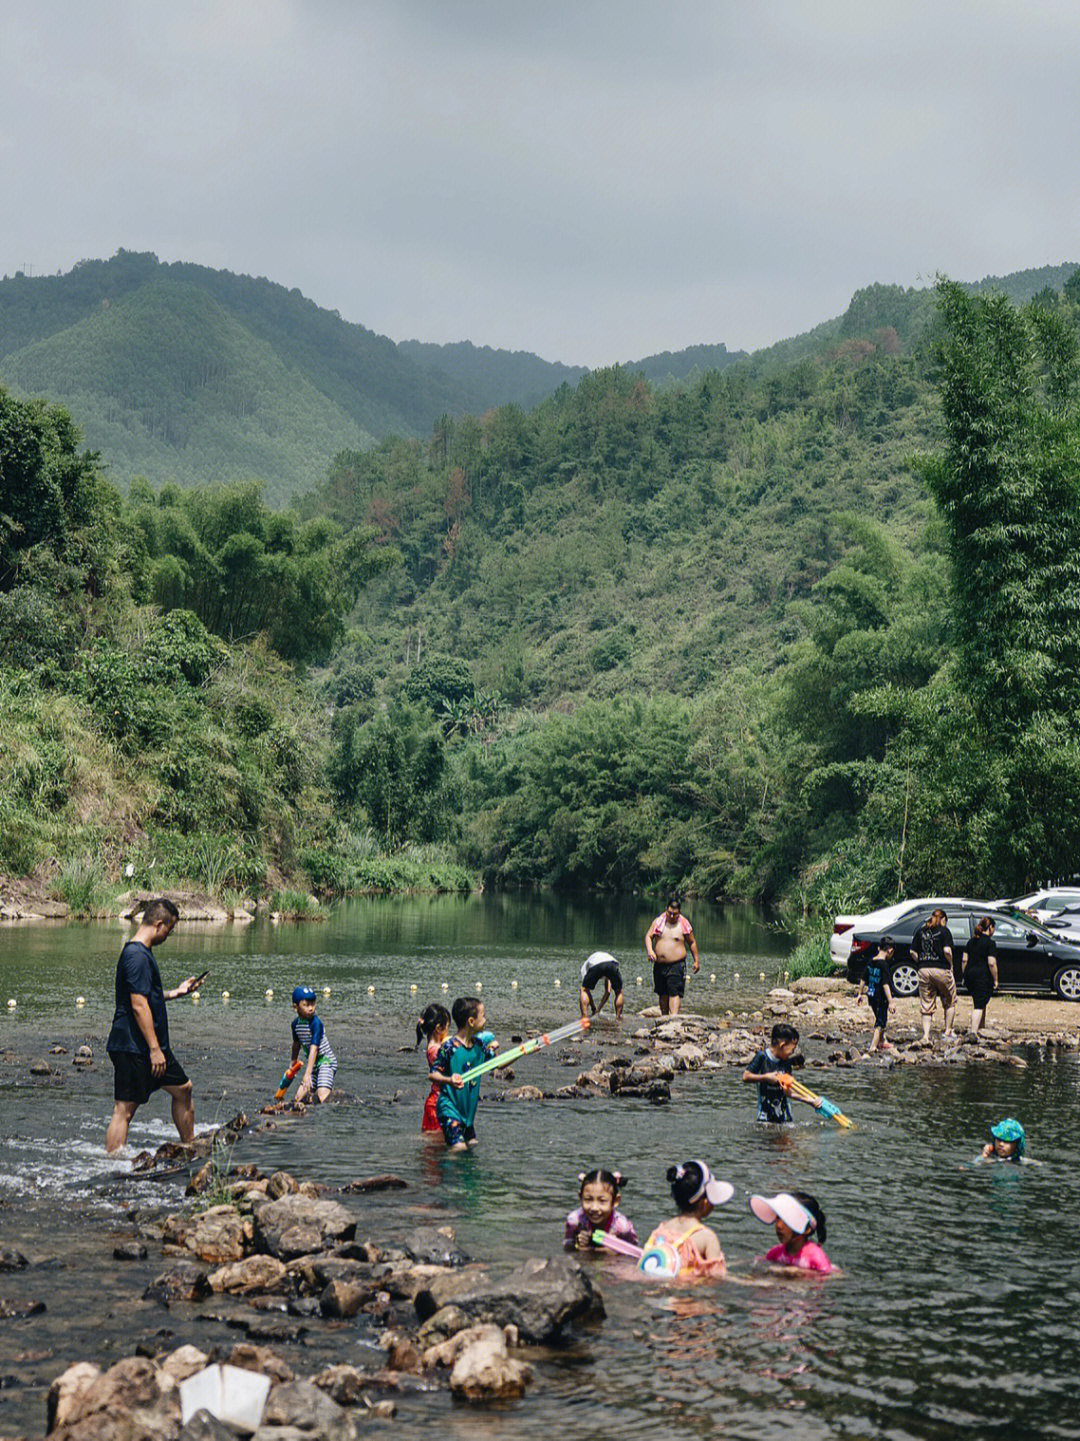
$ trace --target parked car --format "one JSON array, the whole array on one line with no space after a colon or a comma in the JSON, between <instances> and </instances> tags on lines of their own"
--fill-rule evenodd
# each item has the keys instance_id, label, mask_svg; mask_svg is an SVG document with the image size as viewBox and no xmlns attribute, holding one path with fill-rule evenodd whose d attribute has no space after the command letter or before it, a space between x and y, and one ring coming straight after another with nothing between
<instances>
[{"instance_id":1,"label":"parked car","mask_svg":"<svg viewBox=\"0 0 1080 1441\"><path fill-rule=\"evenodd\" d=\"M1080 943L1080 905L1062 909L1043 923L1047 929L1060 938Z\"/></svg>"},{"instance_id":2,"label":"parked car","mask_svg":"<svg viewBox=\"0 0 1080 1441\"><path fill-rule=\"evenodd\" d=\"M1080 887L1045 888L1018 898L997 902L996 905L1028 912L1041 922L1047 922L1065 909L1080 908Z\"/></svg>"},{"instance_id":3,"label":"parked car","mask_svg":"<svg viewBox=\"0 0 1080 1441\"><path fill-rule=\"evenodd\" d=\"M995 915L994 951L998 959L999 990L1014 993L1056 994L1062 999L1080 1002L1080 942L1072 942L1013 908L1003 909L969 901L948 906L942 903L954 941L954 972L961 985L961 955L978 919L985 914ZM895 946L890 985L894 995L904 997L918 993L917 970L909 954L912 937L938 903L915 906L885 926L855 930L847 970L849 980L858 980L863 962L871 956L885 933L892 936Z\"/></svg>"},{"instance_id":4,"label":"parked car","mask_svg":"<svg viewBox=\"0 0 1080 1441\"><path fill-rule=\"evenodd\" d=\"M889 933L892 925L897 924L913 910L918 910L927 915L938 906L948 912L952 908L964 905L980 906L988 910L1001 903L986 902L957 897L937 897L908 899L863 915L837 915L829 942L831 959L839 968L846 966L856 932L871 932L878 928L884 933ZM1080 905L1080 893L1076 902Z\"/></svg>"}]
</instances>

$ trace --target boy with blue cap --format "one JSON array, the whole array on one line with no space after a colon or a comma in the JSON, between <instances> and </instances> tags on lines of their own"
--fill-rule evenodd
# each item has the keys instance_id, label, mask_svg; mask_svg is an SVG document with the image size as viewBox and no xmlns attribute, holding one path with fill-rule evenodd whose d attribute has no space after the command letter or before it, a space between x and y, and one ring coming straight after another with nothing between
<instances>
[{"instance_id":1,"label":"boy with blue cap","mask_svg":"<svg viewBox=\"0 0 1080 1441\"><path fill-rule=\"evenodd\" d=\"M322 1021L315 1013L316 997L313 987L301 984L296 986L292 994L292 1001L297 1014L292 1024L292 1060L295 1064L303 1050L305 1058L305 1066L297 1094L297 1101L302 1102L313 1094L316 1100L323 1103L330 1098L337 1067L336 1056L328 1041Z\"/></svg>"}]
</instances>

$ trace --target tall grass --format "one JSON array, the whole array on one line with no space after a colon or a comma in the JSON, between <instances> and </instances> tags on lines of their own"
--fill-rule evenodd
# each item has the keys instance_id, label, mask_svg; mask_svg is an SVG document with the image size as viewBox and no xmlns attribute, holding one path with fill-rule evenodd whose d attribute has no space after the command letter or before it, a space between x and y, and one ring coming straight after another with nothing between
<instances>
[{"instance_id":1,"label":"tall grass","mask_svg":"<svg viewBox=\"0 0 1080 1441\"><path fill-rule=\"evenodd\" d=\"M109 911L116 895L115 889L107 883L102 867L97 860L80 858L64 862L60 874L52 885L53 896L65 901L74 917L91 917L100 915Z\"/></svg>"},{"instance_id":2,"label":"tall grass","mask_svg":"<svg viewBox=\"0 0 1080 1441\"><path fill-rule=\"evenodd\" d=\"M807 976L834 976L838 973L829 953L829 940L831 933L831 925L819 924L799 940L788 959L787 967L792 979Z\"/></svg>"}]
</instances>

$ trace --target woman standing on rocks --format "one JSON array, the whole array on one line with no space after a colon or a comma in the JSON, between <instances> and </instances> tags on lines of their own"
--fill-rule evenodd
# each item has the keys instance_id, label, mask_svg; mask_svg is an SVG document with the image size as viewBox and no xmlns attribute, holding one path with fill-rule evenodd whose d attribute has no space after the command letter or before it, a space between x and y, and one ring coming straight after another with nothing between
<instances>
[{"instance_id":1,"label":"woman standing on rocks","mask_svg":"<svg viewBox=\"0 0 1080 1441\"><path fill-rule=\"evenodd\" d=\"M977 1035L983 1024L989 999L998 986L998 973L993 939L996 921L990 916L983 916L977 923L974 934L964 950L961 962L963 979L972 998L973 1009L971 1027L971 1035Z\"/></svg>"}]
</instances>

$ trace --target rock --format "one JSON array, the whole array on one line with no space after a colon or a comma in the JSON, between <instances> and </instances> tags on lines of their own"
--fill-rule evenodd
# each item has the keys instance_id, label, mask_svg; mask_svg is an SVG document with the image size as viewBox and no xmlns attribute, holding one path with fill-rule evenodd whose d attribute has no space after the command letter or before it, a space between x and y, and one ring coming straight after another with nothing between
<instances>
[{"instance_id":1,"label":"rock","mask_svg":"<svg viewBox=\"0 0 1080 1441\"><path fill-rule=\"evenodd\" d=\"M267 1348L249 1343L241 1343L234 1347L227 1359L227 1363L238 1368L252 1370L268 1376L276 1383L293 1381L296 1377L287 1363Z\"/></svg>"},{"instance_id":2,"label":"rock","mask_svg":"<svg viewBox=\"0 0 1080 1441\"><path fill-rule=\"evenodd\" d=\"M301 1290L309 1294L322 1292L332 1280L340 1280L355 1286L373 1288L372 1268L370 1264L327 1253L317 1253L296 1258L289 1262L287 1270Z\"/></svg>"},{"instance_id":3,"label":"rock","mask_svg":"<svg viewBox=\"0 0 1080 1441\"><path fill-rule=\"evenodd\" d=\"M386 1331L380 1339L380 1344L387 1353L386 1365L391 1371L415 1373L420 1370L420 1354L414 1342L404 1334L394 1331Z\"/></svg>"},{"instance_id":4,"label":"rock","mask_svg":"<svg viewBox=\"0 0 1080 1441\"><path fill-rule=\"evenodd\" d=\"M314 1441L353 1441L360 1435L354 1419L323 1389L310 1382L296 1381L279 1385L271 1391L259 1430L256 1434L257 1441L276 1441L278 1434L274 1428L293 1427Z\"/></svg>"},{"instance_id":5,"label":"rock","mask_svg":"<svg viewBox=\"0 0 1080 1441\"><path fill-rule=\"evenodd\" d=\"M424 1369L451 1368L463 1350L495 1328L489 1322L465 1327L458 1331L445 1341L427 1348L422 1355L421 1363ZM500 1333L506 1345L517 1345L519 1337L515 1328L511 1326L501 1329Z\"/></svg>"},{"instance_id":6,"label":"rock","mask_svg":"<svg viewBox=\"0 0 1080 1441\"><path fill-rule=\"evenodd\" d=\"M48 1061L43 1058L38 1058L31 1063L29 1069L29 1073L34 1076L50 1076L54 1074Z\"/></svg>"},{"instance_id":7,"label":"rock","mask_svg":"<svg viewBox=\"0 0 1080 1441\"><path fill-rule=\"evenodd\" d=\"M50 1432L62 1424L64 1441L172 1441L179 1428L179 1403L175 1380L147 1358L129 1356L83 1385L86 1375L72 1378L75 1366L53 1383L47 1404ZM62 1409L67 1417L63 1424L56 1420Z\"/></svg>"},{"instance_id":8,"label":"rock","mask_svg":"<svg viewBox=\"0 0 1080 1441\"><path fill-rule=\"evenodd\" d=\"M379 1191L389 1189L405 1189L409 1186L405 1180L393 1174L384 1174L376 1176L352 1181L340 1187L343 1193Z\"/></svg>"},{"instance_id":9,"label":"rock","mask_svg":"<svg viewBox=\"0 0 1080 1441\"><path fill-rule=\"evenodd\" d=\"M368 1288L356 1286L342 1280L332 1280L327 1286L320 1298L320 1311L324 1317L345 1319L356 1315L371 1293Z\"/></svg>"},{"instance_id":10,"label":"rock","mask_svg":"<svg viewBox=\"0 0 1080 1441\"><path fill-rule=\"evenodd\" d=\"M580 1263L566 1255L546 1259L530 1259L508 1271L474 1268L446 1273L417 1294L414 1304L421 1321L426 1321L443 1307L453 1304L473 1321L487 1321L499 1326L515 1325L524 1341L541 1345L556 1339L567 1324L586 1317L604 1315L601 1297Z\"/></svg>"},{"instance_id":11,"label":"rock","mask_svg":"<svg viewBox=\"0 0 1080 1441\"><path fill-rule=\"evenodd\" d=\"M59 1426L65 1425L79 1413L80 1399L101 1374L100 1367L81 1361L70 1366L51 1383L46 1402L46 1432L50 1433Z\"/></svg>"},{"instance_id":12,"label":"rock","mask_svg":"<svg viewBox=\"0 0 1080 1441\"><path fill-rule=\"evenodd\" d=\"M795 991L782 986L778 986L769 991L769 997L774 1000L779 1000L790 1001L795 999Z\"/></svg>"},{"instance_id":13,"label":"rock","mask_svg":"<svg viewBox=\"0 0 1080 1441\"><path fill-rule=\"evenodd\" d=\"M261 1293L288 1294L292 1289L291 1279L283 1262L273 1257L265 1255L256 1255L226 1265L211 1273L208 1279L211 1291L234 1294Z\"/></svg>"},{"instance_id":14,"label":"rock","mask_svg":"<svg viewBox=\"0 0 1080 1441\"><path fill-rule=\"evenodd\" d=\"M196 1412L180 1430L177 1441L236 1441L237 1432L205 1409Z\"/></svg>"},{"instance_id":15,"label":"rock","mask_svg":"<svg viewBox=\"0 0 1080 1441\"><path fill-rule=\"evenodd\" d=\"M796 978L791 984L791 989L794 993L803 994L849 993L853 988L841 973L835 976L810 976Z\"/></svg>"},{"instance_id":16,"label":"rock","mask_svg":"<svg viewBox=\"0 0 1080 1441\"><path fill-rule=\"evenodd\" d=\"M422 1349L435 1346L466 1329L470 1325L469 1317L456 1305L448 1304L442 1306L435 1312L420 1326L416 1338L418 1344ZM424 1364L428 1364L425 1353Z\"/></svg>"},{"instance_id":17,"label":"rock","mask_svg":"<svg viewBox=\"0 0 1080 1441\"><path fill-rule=\"evenodd\" d=\"M205 1369L209 1362L209 1357L198 1348L192 1345L185 1345L178 1348L167 1356L160 1363L160 1370L178 1384L189 1376Z\"/></svg>"},{"instance_id":18,"label":"rock","mask_svg":"<svg viewBox=\"0 0 1080 1441\"><path fill-rule=\"evenodd\" d=\"M20 1252L13 1248L0 1248L0 1272L25 1269L28 1265L27 1258Z\"/></svg>"},{"instance_id":19,"label":"rock","mask_svg":"<svg viewBox=\"0 0 1080 1441\"><path fill-rule=\"evenodd\" d=\"M528 1364L509 1356L504 1334L497 1326L484 1327L484 1334L471 1341L461 1352L453 1366L450 1378L451 1389L454 1394L473 1402L522 1396L533 1376Z\"/></svg>"},{"instance_id":20,"label":"rock","mask_svg":"<svg viewBox=\"0 0 1080 1441\"><path fill-rule=\"evenodd\" d=\"M510 1088L503 1092L504 1098L508 1100L535 1101L543 1100L544 1094L540 1088L530 1084Z\"/></svg>"},{"instance_id":21,"label":"rock","mask_svg":"<svg viewBox=\"0 0 1080 1441\"><path fill-rule=\"evenodd\" d=\"M696 1070L701 1068L705 1060L705 1052L701 1047L691 1042L686 1042L678 1047L673 1054L680 1070Z\"/></svg>"},{"instance_id":22,"label":"rock","mask_svg":"<svg viewBox=\"0 0 1080 1441\"><path fill-rule=\"evenodd\" d=\"M148 1252L146 1245L138 1241L122 1242L113 1248L113 1259L124 1261L139 1261L147 1258Z\"/></svg>"},{"instance_id":23,"label":"rock","mask_svg":"<svg viewBox=\"0 0 1080 1441\"><path fill-rule=\"evenodd\" d=\"M275 1171L268 1179L266 1193L270 1199L278 1199L286 1195L299 1193L300 1185L290 1173L283 1171Z\"/></svg>"},{"instance_id":24,"label":"rock","mask_svg":"<svg viewBox=\"0 0 1080 1441\"><path fill-rule=\"evenodd\" d=\"M194 1229L195 1223L194 1218L181 1214L166 1216L162 1224L161 1231L161 1237L163 1244L185 1247L186 1238Z\"/></svg>"},{"instance_id":25,"label":"rock","mask_svg":"<svg viewBox=\"0 0 1080 1441\"><path fill-rule=\"evenodd\" d=\"M45 1313L47 1308L45 1303L37 1299L25 1298L0 1298L0 1319L17 1319L39 1314Z\"/></svg>"},{"instance_id":26,"label":"rock","mask_svg":"<svg viewBox=\"0 0 1080 1441\"><path fill-rule=\"evenodd\" d=\"M167 1306L179 1302L190 1302L199 1300L211 1293L206 1271L193 1263L187 1262L177 1266L155 1278L143 1293L143 1298L156 1300Z\"/></svg>"},{"instance_id":27,"label":"rock","mask_svg":"<svg viewBox=\"0 0 1080 1441\"><path fill-rule=\"evenodd\" d=\"M311 1378L311 1382L327 1393L342 1407L353 1406L363 1403L368 1392L374 1384L374 1378L370 1372L362 1372L352 1365L338 1364L331 1366Z\"/></svg>"},{"instance_id":28,"label":"rock","mask_svg":"<svg viewBox=\"0 0 1080 1441\"><path fill-rule=\"evenodd\" d=\"M355 1236L356 1220L339 1202L315 1199L295 1194L264 1202L255 1210L255 1240L259 1249L286 1260L322 1249L328 1249Z\"/></svg>"},{"instance_id":29,"label":"rock","mask_svg":"<svg viewBox=\"0 0 1080 1441\"><path fill-rule=\"evenodd\" d=\"M449 1227L438 1228L430 1227L420 1227L413 1231L402 1243L402 1248L408 1256L419 1264L446 1267L457 1267L467 1264L469 1257L455 1245L453 1230Z\"/></svg>"},{"instance_id":30,"label":"rock","mask_svg":"<svg viewBox=\"0 0 1080 1441\"><path fill-rule=\"evenodd\" d=\"M244 1230L243 1219L232 1205L215 1206L195 1217L194 1229L185 1236L184 1246L202 1260L212 1263L221 1263L240 1260L244 1254Z\"/></svg>"}]
</instances>

